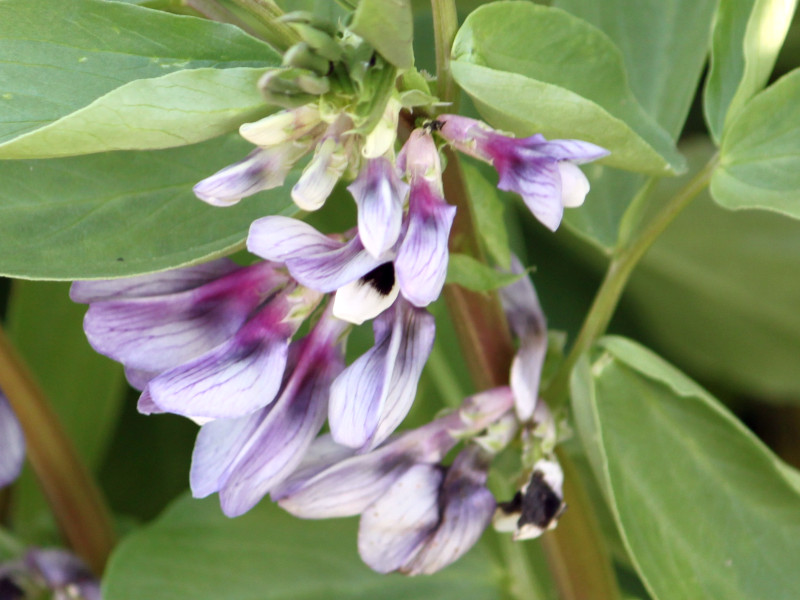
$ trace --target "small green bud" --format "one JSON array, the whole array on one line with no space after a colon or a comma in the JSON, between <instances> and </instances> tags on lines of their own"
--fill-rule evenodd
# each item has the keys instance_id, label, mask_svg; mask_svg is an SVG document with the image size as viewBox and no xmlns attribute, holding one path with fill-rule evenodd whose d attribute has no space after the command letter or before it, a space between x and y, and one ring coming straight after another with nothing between
<instances>
[{"instance_id":1,"label":"small green bud","mask_svg":"<svg viewBox=\"0 0 800 600\"><path fill-rule=\"evenodd\" d=\"M311 70L321 75L327 74L330 69L330 61L327 59L315 53L309 44L305 42L299 42L288 49L283 57L283 62L284 66L293 67Z\"/></svg>"}]
</instances>

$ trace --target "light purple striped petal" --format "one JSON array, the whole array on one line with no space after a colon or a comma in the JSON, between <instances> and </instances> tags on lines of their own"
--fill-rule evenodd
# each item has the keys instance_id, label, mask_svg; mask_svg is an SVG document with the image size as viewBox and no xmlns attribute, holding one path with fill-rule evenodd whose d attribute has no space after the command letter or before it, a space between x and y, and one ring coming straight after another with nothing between
<instances>
[{"instance_id":1,"label":"light purple striped petal","mask_svg":"<svg viewBox=\"0 0 800 600\"><path fill-rule=\"evenodd\" d=\"M403 212L403 203L408 190L408 185L400 180L394 167L387 158L381 157L372 160L368 160L356 179L348 188L356 201L358 212L358 235L365 249L375 257L381 256L393 247L400 234Z\"/></svg>"},{"instance_id":2,"label":"light purple striped petal","mask_svg":"<svg viewBox=\"0 0 800 600\"><path fill-rule=\"evenodd\" d=\"M295 329L282 321L286 313L273 300L239 330L234 337L198 358L167 371L150 381L148 389L155 404L167 411L193 418L233 418L243 416L271 403L279 389L287 358L288 341Z\"/></svg>"},{"instance_id":3,"label":"light purple striped petal","mask_svg":"<svg viewBox=\"0 0 800 600\"><path fill-rule=\"evenodd\" d=\"M396 274L403 295L416 306L425 306L437 299L441 292L446 277L448 260L448 238L456 210L435 193L430 183L423 178L412 183L409 203L408 228L394 261Z\"/></svg>"},{"instance_id":4,"label":"light purple striped petal","mask_svg":"<svg viewBox=\"0 0 800 600\"><path fill-rule=\"evenodd\" d=\"M523 147L529 148L543 156L549 157L559 161L568 161L576 164L580 164L600 159L610 154L610 152L604 148L588 142L572 139L563 139L546 141L540 136L534 136L525 140L518 140L522 142L536 138L532 144L522 144Z\"/></svg>"},{"instance_id":5,"label":"light purple striped petal","mask_svg":"<svg viewBox=\"0 0 800 600\"><path fill-rule=\"evenodd\" d=\"M522 198L524 202L540 222L553 231L557 229L562 219L564 206L561 201L561 178L557 161L545 158L533 159L525 163L504 159L495 159L495 166L500 176L498 188L502 190L518 193Z\"/></svg>"},{"instance_id":6,"label":"light purple striped petal","mask_svg":"<svg viewBox=\"0 0 800 600\"><path fill-rule=\"evenodd\" d=\"M421 549L439 523L439 490L443 477L443 469L437 465L416 465L395 481L387 491L363 512L359 525L358 548L362 560L375 571L385 573L403 569Z\"/></svg>"},{"instance_id":7,"label":"light purple striped petal","mask_svg":"<svg viewBox=\"0 0 800 600\"><path fill-rule=\"evenodd\" d=\"M429 574L437 572L455 561L472 548L490 523L496 507L495 498L485 486L488 473L488 457L484 456L482 449L473 445L466 448L458 455L449 469L442 485L438 499L438 505L441 511L440 519L435 530L411 561L405 564L402 571L408 575Z\"/></svg>"},{"instance_id":8,"label":"light purple striped petal","mask_svg":"<svg viewBox=\"0 0 800 600\"><path fill-rule=\"evenodd\" d=\"M147 387L145 386L137 402L137 411L142 414L148 415L153 414L162 414L166 411L154 403Z\"/></svg>"},{"instance_id":9,"label":"light purple striped petal","mask_svg":"<svg viewBox=\"0 0 800 600\"><path fill-rule=\"evenodd\" d=\"M295 471L272 490L270 494L274 502L282 498L291 496L301 489L313 478L331 468L338 463L354 456L357 452L353 449L336 443L330 434L325 433L316 438L309 447Z\"/></svg>"},{"instance_id":10,"label":"light purple striped petal","mask_svg":"<svg viewBox=\"0 0 800 600\"><path fill-rule=\"evenodd\" d=\"M278 216L270 216L255 221L251 226L247 242L248 250L266 259L285 263L293 277L303 285L322 292L331 292L363 276L387 261L391 260L391 256L376 258L366 252L357 237L345 244L334 240L322 234L309 225L299 220Z\"/></svg>"},{"instance_id":11,"label":"light purple striped petal","mask_svg":"<svg viewBox=\"0 0 800 600\"><path fill-rule=\"evenodd\" d=\"M412 307L406 301L398 300L393 307L378 317L374 322L375 345L342 373L332 384L329 417L331 432L338 443L354 447L376 446L388 437L404 419L413 403L420 375L432 348L435 331L435 320L426 311Z\"/></svg>"},{"instance_id":12,"label":"light purple striped petal","mask_svg":"<svg viewBox=\"0 0 800 600\"><path fill-rule=\"evenodd\" d=\"M276 288L286 283L286 277L276 273L268 263L260 263L234 272L197 288L175 294L92 302L84 320L84 329L90 343L95 350L120 362L130 369L155 373L174 367L200 356L223 342L237 331L255 308Z\"/></svg>"},{"instance_id":13,"label":"light purple striped petal","mask_svg":"<svg viewBox=\"0 0 800 600\"><path fill-rule=\"evenodd\" d=\"M241 267L229 259L224 258L202 264L133 277L107 280L74 281L70 289L70 298L74 303L89 303L101 300L124 299L172 294L196 288L231 273Z\"/></svg>"},{"instance_id":14,"label":"light purple striped petal","mask_svg":"<svg viewBox=\"0 0 800 600\"><path fill-rule=\"evenodd\" d=\"M230 206L237 203L242 199L261 191L283 186L286 176L297 160L308 151L309 145L305 143L289 142L267 149L255 149L245 159L226 167L195 185L193 191L198 198L214 206Z\"/></svg>"},{"instance_id":15,"label":"light purple striped petal","mask_svg":"<svg viewBox=\"0 0 800 600\"><path fill-rule=\"evenodd\" d=\"M517 414L522 421L530 419L537 404L540 381L548 344L546 320L530 277L526 276L500 290L501 301L512 331L520 341L520 347L512 362L510 378L510 384L514 395ZM516 257L512 257L512 273L524 273L524 269Z\"/></svg>"},{"instance_id":16,"label":"light purple striped petal","mask_svg":"<svg viewBox=\"0 0 800 600\"><path fill-rule=\"evenodd\" d=\"M23 465L25 454L25 441L22 429L13 411L7 398L0 391L0 488L7 486L17 478Z\"/></svg>"},{"instance_id":17,"label":"light purple striped petal","mask_svg":"<svg viewBox=\"0 0 800 600\"><path fill-rule=\"evenodd\" d=\"M129 384L134 388L141 391L145 389L150 380L151 380L159 374L158 372L140 370L128 367L124 367L124 374Z\"/></svg>"},{"instance_id":18,"label":"light purple striped petal","mask_svg":"<svg viewBox=\"0 0 800 600\"><path fill-rule=\"evenodd\" d=\"M314 211L321 208L337 183L347 166L347 157L345 148L333 138L326 138L317 146L315 154L292 189L291 194L293 200L298 207L305 211Z\"/></svg>"}]
</instances>

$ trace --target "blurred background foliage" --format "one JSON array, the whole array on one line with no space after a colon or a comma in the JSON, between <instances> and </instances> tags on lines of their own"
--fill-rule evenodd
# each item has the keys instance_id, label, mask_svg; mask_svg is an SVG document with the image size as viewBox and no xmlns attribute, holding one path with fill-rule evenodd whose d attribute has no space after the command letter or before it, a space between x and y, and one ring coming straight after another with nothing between
<instances>
[{"instance_id":1,"label":"blurred background foliage","mask_svg":"<svg viewBox=\"0 0 800 600\"><path fill-rule=\"evenodd\" d=\"M704 192L671 226L637 268L609 330L640 341L713 392L786 461L800 468L800 309L800 222L765 211L728 211L714 204ZM97 475L123 530L154 517L188 487L188 471L196 425L172 415L146 417L136 412L137 393L126 385L119 365L92 352L80 327L85 307L71 304L66 283L0 280L0 313L3 323L44 388L83 458ZM533 277L551 328L564 331L572 340L582 322L603 274L607 259L604 253L565 225L554 236L540 225L515 198L501 192L512 249L533 267ZM425 422L444 405L452 405L470 391L451 325L441 302L433 307L438 325L436 345L420 387L420 395L408 423ZM13 516L19 533L37 544L57 542L57 528L28 469L10 497L0 494L0 520ZM705 129L699 91L693 102L679 145L692 164L702 164L713 151ZM432 20L428 1L415 0L415 51L418 66L434 71ZM776 79L800 63L800 21L796 16L772 77ZM328 208L314 216L315 223L341 230L339 223L352 223L351 215ZM661 180L651 197L656 204L681 185L681 178ZM361 327L348 349L355 356L372 342L369 327ZM632 594L645 597L636 578L621 566L620 577ZM150 0L136 3L186 13L180 1ZM281 3L294 10L326 4L337 10L330 0L300 2L288 0ZM482 1L464 0L457 3L464 16ZM469 115L473 110L464 94L461 108ZM344 196L341 203L329 202L327 206L351 206ZM492 183L496 175L478 164ZM348 195L342 187L335 194Z\"/></svg>"}]
</instances>

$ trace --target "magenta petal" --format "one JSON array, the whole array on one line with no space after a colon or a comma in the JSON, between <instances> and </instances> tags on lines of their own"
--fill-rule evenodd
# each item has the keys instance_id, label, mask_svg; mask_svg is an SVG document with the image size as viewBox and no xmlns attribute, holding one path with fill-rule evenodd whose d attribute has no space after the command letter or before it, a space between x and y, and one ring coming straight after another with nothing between
<instances>
[{"instance_id":1,"label":"magenta petal","mask_svg":"<svg viewBox=\"0 0 800 600\"><path fill-rule=\"evenodd\" d=\"M0 391L0 488L5 487L17 478L23 465L25 453L25 439L20 425L6 397Z\"/></svg>"},{"instance_id":2,"label":"magenta petal","mask_svg":"<svg viewBox=\"0 0 800 600\"><path fill-rule=\"evenodd\" d=\"M436 528L439 520L439 488L443 477L441 468L434 465L415 465L401 477L374 503L363 513L359 524L358 547L362 560L375 571L385 573L403 569L413 558Z\"/></svg>"},{"instance_id":3,"label":"magenta petal","mask_svg":"<svg viewBox=\"0 0 800 600\"><path fill-rule=\"evenodd\" d=\"M348 188L357 203L358 213L358 235L365 249L375 257L381 256L393 246L399 237L401 229L404 199L409 186L400 180L392 164L388 159L382 157L368 161L357 178Z\"/></svg>"},{"instance_id":4,"label":"magenta petal","mask_svg":"<svg viewBox=\"0 0 800 600\"><path fill-rule=\"evenodd\" d=\"M248 249L255 254L267 259L285 263L293 277L306 287L323 292L331 292L365 275L386 261L387 257L375 258L365 251L359 240L355 238L346 244L334 240L322 234L309 225L298 220L277 216L272 216L257 220L251 226L247 242Z\"/></svg>"},{"instance_id":5,"label":"magenta petal","mask_svg":"<svg viewBox=\"0 0 800 600\"><path fill-rule=\"evenodd\" d=\"M70 298L74 303L87 303L102 300L156 296L181 292L198 287L231 273L241 267L228 259L223 258L202 264L145 275L118 279L77 281L73 283L70 289Z\"/></svg>"},{"instance_id":6,"label":"magenta petal","mask_svg":"<svg viewBox=\"0 0 800 600\"><path fill-rule=\"evenodd\" d=\"M408 228L394 263L397 278L403 295L415 306L426 306L439 297L447 274L448 252L448 238L456 210L437 195L427 181L420 179L412 185L409 204Z\"/></svg>"},{"instance_id":7,"label":"magenta petal","mask_svg":"<svg viewBox=\"0 0 800 600\"><path fill-rule=\"evenodd\" d=\"M284 315L274 301L238 331L234 337L200 357L163 373L149 383L148 389L155 403L164 410L192 418L233 418L245 415L272 402L279 389L287 358L288 340L292 332L291 327L280 322Z\"/></svg>"}]
</instances>

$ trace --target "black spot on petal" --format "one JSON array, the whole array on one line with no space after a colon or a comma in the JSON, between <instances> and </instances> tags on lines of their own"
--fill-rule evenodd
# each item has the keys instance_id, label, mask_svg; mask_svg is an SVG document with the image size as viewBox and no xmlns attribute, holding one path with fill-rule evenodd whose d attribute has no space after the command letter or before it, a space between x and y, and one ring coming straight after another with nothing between
<instances>
[{"instance_id":1,"label":"black spot on petal","mask_svg":"<svg viewBox=\"0 0 800 600\"><path fill-rule=\"evenodd\" d=\"M393 263L388 262L379 266L362 277L361 280L365 285L369 285L379 293L384 296L388 296L395 284L395 276Z\"/></svg>"},{"instance_id":2,"label":"black spot on petal","mask_svg":"<svg viewBox=\"0 0 800 600\"><path fill-rule=\"evenodd\" d=\"M566 507L561 498L550 486L545 480L542 472L538 470L533 473L530 483L521 499L521 506L522 512L519 522L520 527L527 524L533 524L542 529L547 529L554 520L558 518Z\"/></svg>"}]
</instances>

